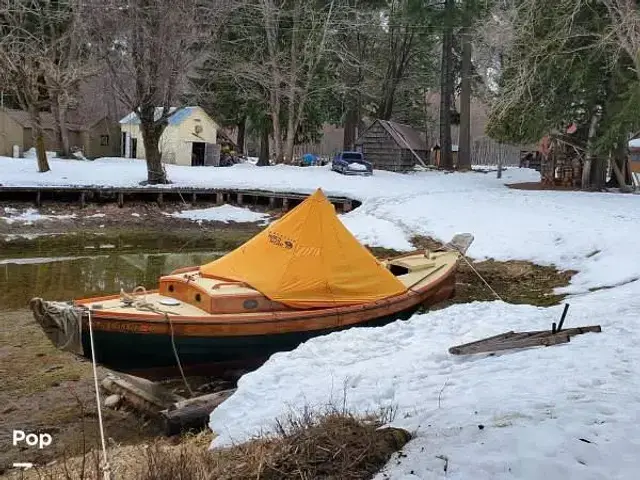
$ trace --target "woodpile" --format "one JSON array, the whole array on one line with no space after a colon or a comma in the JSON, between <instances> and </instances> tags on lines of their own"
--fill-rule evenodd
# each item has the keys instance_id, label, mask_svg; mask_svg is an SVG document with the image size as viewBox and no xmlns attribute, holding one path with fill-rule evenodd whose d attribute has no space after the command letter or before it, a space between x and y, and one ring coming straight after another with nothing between
<instances>
[{"instance_id":1,"label":"woodpile","mask_svg":"<svg viewBox=\"0 0 640 480\"><path fill-rule=\"evenodd\" d=\"M551 140L550 150L546 156L542 155L541 172L541 183L545 185L561 186L566 187L580 187L582 179L582 159L576 150L570 145L563 142L558 139Z\"/></svg>"}]
</instances>

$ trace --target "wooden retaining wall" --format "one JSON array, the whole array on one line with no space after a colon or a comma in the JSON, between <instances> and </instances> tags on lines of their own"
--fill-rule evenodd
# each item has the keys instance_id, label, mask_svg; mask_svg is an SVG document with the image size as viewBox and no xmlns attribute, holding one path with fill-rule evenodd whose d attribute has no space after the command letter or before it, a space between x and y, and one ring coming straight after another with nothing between
<instances>
[{"instance_id":1,"label":"wooden retaining wall","mask_svg":"<svg viewBox=\"0 0 640 480\"><path fill-rule=\"evenodd\" d=\"M202 202L221 204L249 205L260 205L275 209L279 208L289 210L303 201L309 195L296 193L255 190L229 189L212 189L173 187L147 187L129 188L58 186L24 187L13 187L1 186L0 191L0 201L33 201L36 206L41 206L43 202L78 202L83 209L87 203L117 203L120 208L127 202L155 202L159 205L166 203L188 203L192 205ZM360 205L360 202L344 197L337 197L329 196L328 198L338 211L347 212Z\"/></svg>"}]
</instances>

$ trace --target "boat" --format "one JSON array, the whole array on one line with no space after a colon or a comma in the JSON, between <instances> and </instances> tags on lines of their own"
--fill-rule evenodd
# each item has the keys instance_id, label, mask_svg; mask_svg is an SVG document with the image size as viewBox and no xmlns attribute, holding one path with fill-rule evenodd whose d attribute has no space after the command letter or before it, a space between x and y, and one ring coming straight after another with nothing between
<instances>
[{"instance_id":1,"label":"boat","mask_svg":"<svg viewBox=\"0 0 640 480\"><path fill-rule=\"evenodd\" d=\"M177 366L192 371L214 365L230 368L240 365L259 364L276 352L291 350L310 338L353 327L378 326L400 319L409 319L420 307L430 307L454 295L456 266L474 239L470 234L457 235L442 249L417 251L380 261L349 232L322 191L318 190L297 206L238 248L207 264L183 268L161 277L154 291L138 287L135 291L63 303L34 298L30 304L34 317L57 348L91 359L91 330L96 362L107 368L148 378Z\"/></svg>"}]
</instances>

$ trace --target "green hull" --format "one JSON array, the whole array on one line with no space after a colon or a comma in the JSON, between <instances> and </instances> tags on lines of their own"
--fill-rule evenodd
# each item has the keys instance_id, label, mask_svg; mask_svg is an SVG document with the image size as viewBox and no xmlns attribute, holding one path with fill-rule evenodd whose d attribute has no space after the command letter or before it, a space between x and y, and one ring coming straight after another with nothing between
<instances>
[{"instance_id":1,"label":"green hull","mask_svg":"<svg viewBox=\"0 0 640 480\"><path fill-rule=\"evenodd\" d=\"M211 373L218 369L224 369L261 364L273 353L292 350L310 338L354 327L341 327L332 329L267 335L228 337L175 337L174 341L180 362L185 370L201 373ZM176 369L177 363L170 335L165 335L94 331L94 341L96 348L96 361L108 369L150 377L160 376ZM420 307L416 306L405 311L371 320L355 326L366 327L381 326L399 319L406 320ZM83 331L82 343L85 357L91 359L91 349L88 331Z\"/></svg>"}]
</instances>

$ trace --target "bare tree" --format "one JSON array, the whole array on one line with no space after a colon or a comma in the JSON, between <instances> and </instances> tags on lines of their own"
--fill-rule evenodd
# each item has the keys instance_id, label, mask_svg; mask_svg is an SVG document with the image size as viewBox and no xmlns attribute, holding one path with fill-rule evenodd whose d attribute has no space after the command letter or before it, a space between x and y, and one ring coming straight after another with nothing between
<instances>
[{"instance_id":1,"label":"bare tree","mask_svg":"<svg viewBox=\"0 0 640 480\"><path fill-rule=\"evenodd\" d=\"M217 34L220 26L235 3L234 0L120 0L92 0L92 39L107 64L112 83L122 103L139 118L147 166L147 182L151 184L167 183L168 179L161 158L160 139L171 117L182 105L187 76L199 58L202 46Z\"/></svg>"},{"instance_id":2,"label":"bare tree","mask_svg":"<svg viewBox=\"0 0 640 480\"><path fill-rule=\"evenodd\" d=\"M41 0L1 0L0 5L0 87L12 94L21 108L30 114L37 155L38 170L43 173L50 169L46 156L41 111L53 111L57 113L57 120L64 130L66 122L64 112L59 110L61 105L66 105L79 83L92 72L86 63L87 55L79 53L84 48L80 14L80 4L74 0L63 1ZM63 153L68 153L68 139L65 146L63 141Z\"/></svg>"}]
</instances>

